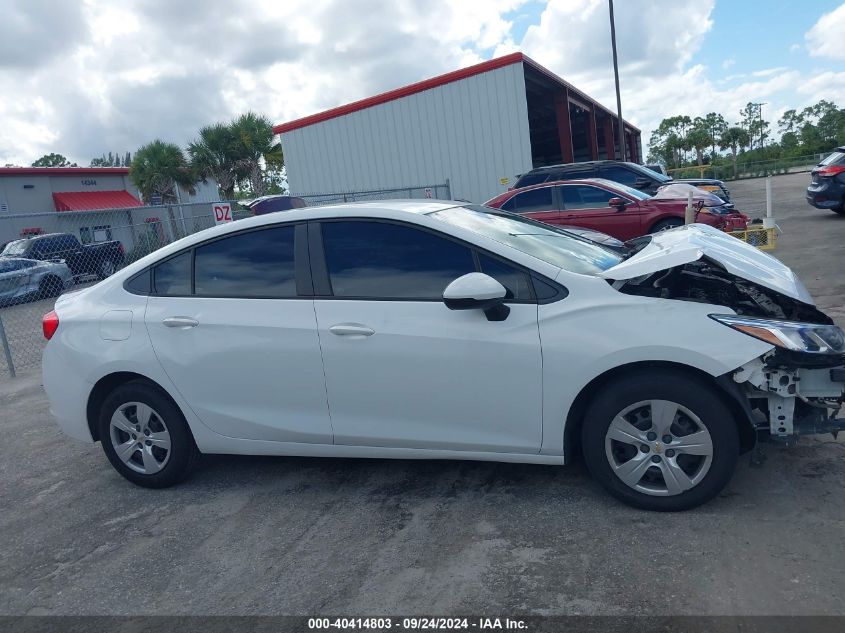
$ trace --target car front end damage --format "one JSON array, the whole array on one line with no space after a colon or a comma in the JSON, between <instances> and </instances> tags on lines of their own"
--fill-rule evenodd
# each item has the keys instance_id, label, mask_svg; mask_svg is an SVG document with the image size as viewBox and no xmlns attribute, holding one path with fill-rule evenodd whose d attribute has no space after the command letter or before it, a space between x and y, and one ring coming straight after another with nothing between
<instances>
[{"instance_id":1,"label":"car front end damage","mask_svg":"<svg viewBox=\"0 0 845 633\"><path fill-rule=\"evenodd\" d=\"M691 240L679 240L682 229L675 235L652 239L628 260L605 273L614 289L625 294L711 304L713 308L710 318L734 330L773 345L770 350L733 371L730 378L748 404L750 420L758 432L768 432L773 439L791 443L798 435L845 432L845 417L838 417L845 397L845 332L814 305L807 290L788 268L777 260L731 237L710 236L704 228L691 230ZM659 267L659 259L672 263L669 267ZM687 249L690 241L696 246L695 250Z\"/></svg>"}]
</instances>

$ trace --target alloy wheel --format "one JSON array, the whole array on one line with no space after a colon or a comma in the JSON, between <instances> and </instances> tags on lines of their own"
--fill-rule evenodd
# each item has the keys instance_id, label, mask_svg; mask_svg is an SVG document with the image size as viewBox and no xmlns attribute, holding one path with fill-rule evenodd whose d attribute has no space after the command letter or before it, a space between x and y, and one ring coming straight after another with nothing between
<instances>
[{"instance_id":1,"label":"alloy wheel","mask_svg":"<svg viewBox=\"0 0 845 633\"><path fill-rule=\"evenodd\" d=\"M110 440L117 456L127 467L141 474L150 475L159 472L167 465L171 452L171 435L161 416L149 406L140 402L128 402L117 407L111 419L109 429Z\"/></svg>"},{"instance_id":2,"label":"alloy wheel","mask_svg":"<svg viewBox=\"0 0 845 633\"><path fill-rule=\"evenodd\" d=\"M605 452L612 471L627 486L645 494L659 496L675 496L691 489L703 480L710 468L713 456L713 443L708 429L693 412L679 404L668 400L649 400L635 403L620 411L612 420L605 436Z\"/></svg>"}]
</instances>

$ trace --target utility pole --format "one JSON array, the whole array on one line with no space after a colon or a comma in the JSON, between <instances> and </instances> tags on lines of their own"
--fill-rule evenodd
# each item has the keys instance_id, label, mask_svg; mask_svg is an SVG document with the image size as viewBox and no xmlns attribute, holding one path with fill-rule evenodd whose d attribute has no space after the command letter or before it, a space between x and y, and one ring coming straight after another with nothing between
<instances>
[{"instance_id":1,"label":"utility pole","mask_svg":"<svg viewBox=\"0 0 845 633\"><path fill-rule=\"evenodd\" d=\"M613 0L609 0L609 7L612 49L616 93L618 124L618 130L621 154L622 160L626 160L626 153L624 129L624 125L622 117L621 100L619 79L616 40L614 15Z\"/></svg>"}]
</instances>

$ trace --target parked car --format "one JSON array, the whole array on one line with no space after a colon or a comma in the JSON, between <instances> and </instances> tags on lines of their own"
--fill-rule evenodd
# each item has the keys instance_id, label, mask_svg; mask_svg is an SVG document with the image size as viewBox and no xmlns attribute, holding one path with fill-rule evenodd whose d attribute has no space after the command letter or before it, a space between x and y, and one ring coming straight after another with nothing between
<instances>
[{"instance_id":1,"label":"parked car","mask_svg":"<svg viewBox=\"0 0 845 633\"><path fill-rule=\"evenodd\" d=\"M0 257L11 257L53 261L60 260L66 262L74 277L85 275L95 275L103 280L124 264L125 256L123 245L118 240L82 245L74 235L67 233L50 233L26 238L9 242L0 254Z\"/></svg>"},{"instance_id":2,"label":"parked car","mask_svg":"<svg viewBox=\"0 0 845 633\"><path fill-rule=\"evenodd\" d=\"M56 297L72 283L72 275L66 264L57 262L38 261L29 259L9 257L2 257L0 261L0 306L18 303L35 298Z\"/></svg>"},{"instance_id":3,"label":"parked car","mask_svg":"<svg viewBox=\"0 0 845 633\"><path fill-rule=\"evenodd\" d=\"M508 210L549 224L560 225L573 225L600 231L623 241L649 233L657 232L683 225L687 203L686 190L692 186L681 183L674 183L651 196L636 189L603 179L583 179L546 183L508 191L486 202L486 206ZM748 217L729 208L718 196L693 188L695 192L696 221L723 230L740 230L746 227Z\"/></svg>"},{"instance_id":4,"label":"parked car","mask_svg":"<svg viewBox=\"0 0 845 633\"><path fill-rule=\"evenodd\" d=\"M581 180L591 178L600 178L622 184L639 190L650 195L655 194L660 187L671 182L690 184L718 195L723 201L730 203L730 193L723 181L714 179L674 179L632 162L609 160L603 160L541 167L534 169L518 178L513 188L517 189L536 184L562 180Z\"/></svg>"},{"instance_id":5,"label":"parked car","mask_svg":"<svg viewBox=\"0 0 845 633\"><path fill-rule=\"evenodd\" d=\"M753 448L759 431L790 439L796 434L845 429L845 419L833 419L845 391L845 334L814 305L805 287L785 264L707 225L692 225L654 235L627 259L560 229L524 217L479 206L417 201L383 201L298 210L244 219L196 233L138 260L100 284L61 297L44 319L43 383L59 424L71 437L100 442L109 461L122 476L138 485L159 488L182 481L199 453L488 460L560 465L582 452L592 475L620 500L645 509L676 510L694 507L715 496L730 480L740 454Z\"/></svg>"},{"instance_id":6,"label":"parked car","mask_svg":"<svg viewBox=\"0 0 845 633\"><path fill-rule=\"evenodd\" d=\"M841 146L819 163L811 172L811 182L806 191L806 199L810 205L820 209L828 209L845 216L845 146Z\"/></svg>"},{"instance_id":7,"label":"parked car","mask_svg":"<svg viewBox=\"0 0 845 633\"><path fill-rule=\"evenodd\" d=\"M286 195L268 195L241 203L252 211L254 215L261 215L269 213L307 207L307 202L301 197Z\"/></svg>"}]
</instances>

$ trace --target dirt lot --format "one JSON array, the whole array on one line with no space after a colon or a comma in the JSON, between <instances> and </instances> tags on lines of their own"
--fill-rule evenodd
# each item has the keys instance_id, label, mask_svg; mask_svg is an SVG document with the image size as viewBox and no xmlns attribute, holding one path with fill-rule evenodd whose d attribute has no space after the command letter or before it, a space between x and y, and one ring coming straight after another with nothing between
<instances>
[{"instance_id":1,"label":"dirt lot","mask_svg":"<svg viewBox=\"0 0 845 633\"><path fill-rule=\"evenodd\" d=\"M845 615L845 511L842 488L845 477L845 441L824 437L808 439L794 449L770 448L763 468L752 468L744 460L726 491L706 507L682 514L655 514L633 510L616 503L593 484L580 464L558 467L461 462L205 457L191 480L175 489L151 491L130 486L111 469L98 447L66 439L50 419L36 373L11 381L0 378L0 614L490 614L834 614ZM844 326L845 217L810 209L803 200L806 173L775 179L776 213L784 233L776 253L799 272L821 305ZM763 181L730 183L740 209L764 209Z\"/></svg>"}]
</instances>

